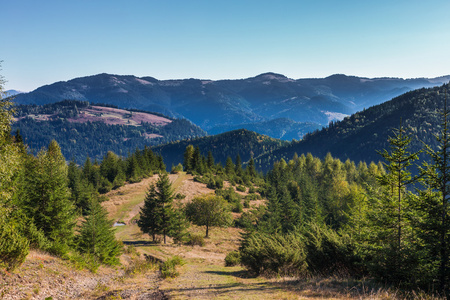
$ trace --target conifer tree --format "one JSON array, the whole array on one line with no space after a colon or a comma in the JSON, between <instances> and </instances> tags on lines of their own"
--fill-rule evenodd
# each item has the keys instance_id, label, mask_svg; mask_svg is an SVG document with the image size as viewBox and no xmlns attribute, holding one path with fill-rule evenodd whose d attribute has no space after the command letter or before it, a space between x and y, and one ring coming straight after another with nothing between
<instances>
[{"instance_id":1,"label":"conifer tree","mask_svg":"<svg viewBox=\"0 0 450 300\"><path fill-rule=\"evenodd\" d=\"M83 253L87 253L94 256L102 263L113 265L119 263L118 256L121 252L121 246L115 238L115 234L113 226L113 221L108 220L106 211L100 204L97 199L94 197L90 199L89 208L89 212L82 223L80 229L80 234L77 238L78 242L78 249Z\"/></svg>"},{"instance_id":2,"label":"conifer tree","mask_svg":"<svg viewBox=\"0 0 450 300\"><path fill-rule=\"evenodd\" d=\"M450 252L450 226L449 222L450 214L449 203L450 189L450 133L448 127L448 118L450 113L447 104L447 94L446 92L442 117L442 121L440 133L435 136L439 148L435 150L428 145L425 145L426 152L431 159L431 163L425 162L421 169L421 173L426 190L421 192L418 204L418 209L422 216L420 226L422 230L420 233L421 238L425 241L425 251L424 260L428 262L427 266L439 266L439 267L429 269L430 278L439 278L439 291L443 295L449 292L450 272L449 258Z\"/></svg>"},{"instance_id":3,"label":"conifer tree","mask_svg":"<svg viewBox=\"0 0 450 300\"><path fill-rule=\"evenodd\" d=\"M191 173L193 169L194 168L193 163L194 147L192 145L188 145L184 153L184 158L183 165L184 169L186 172Z\"/></svg>"},{"instance_id":4,"label":"conifer tree","mask_svg":"<svg viewBox=\"0 0 450 300\"><path fill-rule=\"evenodd\" d=\"M12 118L11 102L3 99L3 88L4 80L0 74L0 267L6 267L6 269L12 270L23 262L28 254L29 246L29 242L20 229L21 225L24 220L16 217L19 214L18 207L13 204L12 200L17 191L17 178L22 169L20 149L12 140L10 133L10 126Z\"/></svg>"},{"instance_id":5,"label":"conifer tree","mask_svg":"<svg viewBox=\"0 0 450 300\"><path fill-rule=\"evenodd\" d=\"M38 153L37 157L29 156L25 163L25 168L21 199L22 199L25 212L33 218L37 228L43 231L45 235L53 244L52 250L56 253L61 254L67 251L68 247L72 241L76 215L74 210L74 206L70 199L70 193L68 188L67 167L65 160L61 153L61 150L57 142L53 140L46 151L42 150Z\"/></svg>"},{"instance_id":6,"label":"conifer tree","mask_svg":"<svg viewBox=\"0 0 450 300\"><path fill-rule=\"evenodd\" d=\"M178 216L173 206L174 193L167 173L164 173L160 175L158 180L155 185L151 185L148 192L144 204L144 206L141 210L140 218L138 221L138 225L144 233L152 234L153 240L155 240L155 234L162 234L164 238L164 243L166 243L166 236L173 236L177 230L173 224L177 224L176 219Z\"/></svg>"},{"instance_id":7,"label":"conifer tree","mask_svg":"<svg viewBox=\"0 0 450 300\"><path fill-rule=\"evenodd\" d=\"M371 217L375 240L370 241L379 247L375 254L379 261L385 262L377 266L375 271L381 276L387 279L395 281L404 281L408 275L409 271L415 266L407 260L412 259L411 242L412 228L408 216L412 210L407 199L412 194L407 191L407 186L414 181L409 168L418 157L418 153L411 153L408 148L411 141L410 137L406 134L401 122L399 128L393 130L393 137L389 137L390 151L385 150L380 153L386 161L385 165L387 173L378 177L379 184L384 187L383 192L374 199L372 216Z\"/></svg>"}]
</instances>

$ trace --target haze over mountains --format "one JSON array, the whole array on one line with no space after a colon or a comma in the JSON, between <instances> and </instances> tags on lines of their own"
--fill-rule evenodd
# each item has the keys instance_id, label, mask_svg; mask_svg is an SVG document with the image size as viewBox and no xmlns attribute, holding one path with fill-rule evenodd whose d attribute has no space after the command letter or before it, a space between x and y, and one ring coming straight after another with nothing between
<instances>
[{"instance_id":1,"label":"haze over mountains","mask_svg":"<svg viewBox=\"0 0 450 300\"><path fill-rule=\"evenodd\" d=\"M172 80L158 80L152 77L143 77L102 74L78 78L64 82L59 82L41 87L31 92L17 95L14 101L19 104L43 104L56 102L68 99L111 104L124 108L132 108L163 113L168 116L188 119L205 130L218 133L237 128L246 128L277 138L292 139L300 139L305 132L300 128L318 128L334 120L338 120L355 112L386 101L413 89L440 85L449 81L450 76L429 79L425 78L414 79L380 78L373 79L342 75L334 75L320 79L289 79L283 75L272 73L265 73L252 78L236 80L206 80L194 79ZM267 121L276 122L279 127L286 126L276 131L267 131ZM292 130L286 135L288 126ZM294 125L290 120L299 123Z\"/></svg>"}]
</instances>

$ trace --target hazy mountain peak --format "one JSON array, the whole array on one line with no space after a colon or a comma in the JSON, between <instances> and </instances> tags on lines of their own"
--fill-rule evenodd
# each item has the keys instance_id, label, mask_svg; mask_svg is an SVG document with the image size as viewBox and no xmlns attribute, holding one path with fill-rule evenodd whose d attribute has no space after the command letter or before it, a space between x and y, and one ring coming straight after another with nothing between
<instances>
[{"instance_id":1,"label":"hazy mountain peak","mask_svg":"<svg viewBox=\"0 0 450 300\"><path fill-rule=\"evenodd\" d=\"M259 75L253 78L253 79L265 81L269 81L274 80L286 82L284 81L293 81L284 75L276 73L271 72L267 72Z\"/></svg>"}]
</instances>

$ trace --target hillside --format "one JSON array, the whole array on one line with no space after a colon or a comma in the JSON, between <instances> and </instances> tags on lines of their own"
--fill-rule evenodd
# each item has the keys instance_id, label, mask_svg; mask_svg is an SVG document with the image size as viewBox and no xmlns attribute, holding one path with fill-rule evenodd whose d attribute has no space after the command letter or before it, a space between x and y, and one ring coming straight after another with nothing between
<instances>
[{"instance_id":1,"label":"hillside","mask_svg":"<svg viewBox=\"0 0 450 300\"><path fill-rule=\"evenodd\" d=\"M254 123L281 118L289 118L296 122L314 122L323 125L334 119L338 119L362 109L391 99L405 92L422 87L430 87L442 84L448 81L450 77L443 77L431 79L365 78L341 75L334 75L326 78L294 80L279 74L267 73L250 78L237 80L206 80L194 79L172 80L158 80L152 77L142 77L101 74L55 83L41 87L29 93L17 95L14 101L20 104L45 104L70 99L101 103L113 104L121 108L133 108L159 112L172 117L186 118L207 131L216 126Z\"/></svg>"},{"instance_id":2,"label":"hillside","mask_svg":"<svg viewBox=\"0 0 450 300\"><path fill-rule=\"evenodd\" d=\"M156 145L177 140L207 135L204 131L186 120L169 118L162 115L140 111L132 111L97 105L92 105L84 101L65 101L41 106L31 105L21 105L16 107L15 120L12 127L13 132L19 130L25 141L32 149L37 150L47 146L53 138L61 145L64 156L68 159L74 158L78 163L83 163L87 156L92 158L101 159L110 150L122 156L138 148L142 149L147 145Z\"/></svg>"},{"instance_id":3,"label":"hillside","mask_svg":"<svg viewBox=\"0 0 450 300\"><path fill-rule=\"evenodd\" d=\"M139 183L129 184L107 194L108 200L103 204L112 220L125 222L124 226L116 227L116 237L125 244L126 250L121 257L121 265L114 267L102 266L95 272L79 268L75 262L62 259L44 252L32 250L23 264L12 272L0 271L0 292L4 300L19 299L68 299L210 299L214 298L233 299L296 299L300 298L317 299L331 298L336 299L351 299L392 297L393 293L365 281L358 281L347 279L310 278L302 279L287 277L270 278L249 276L242 266L224 267L224 259L227 253L239 247L242 230L237 228L211 228L211 237L205 240L205 246L194 246L175 244L152 243L150 237L140 231L135 221L144 200L149 184L154 183L157 175ZM211 192L204 184L193 181L193 177L184 173L169 175L176 193L186 194L184 201L189 201L195 196ZM176 278L162 279L157 266L146 261L146 256L166 259L178 254L187 263L179 269L180 275ZM204 228L193 225L189 229L190 233L203 236ZM251 201L251 207L257 206L258 201Z\"/></svg>"},{"instance_id":4,"label":"hillside","mask_svg":"<svg viewBox=\"0 0 450 300\"><path fill-rule=\"evenodd\" d=\"M274 150L281 146L286 145L287 142L275 139L243 129L241 129L212 136L203 137L195 139L179 141L163 145L156 146L151 149L156 153L159 153L163 156L166 167L170 167L179 163L183 163L183 155L186 148L190 144L195 147L199 147L201 154L206 156L210 150L217 163L221 162L224 166L228 155L234 160L239 153L243 162L250 160L251 156L257 156L265 152Z\"/></svg>"},{"instance_id":5,"label":"hillside","mask_svg":"<svg viewBox=\"0 0 450 300\"><path fill-rule=\"evenodd\" d=\"M286 118L281 118L268 121L244 124L230 125L225 125L217 126L213 128L208 131L209 134L218 134L229 131L234 130L241 129L245 129L286 141L290 141L294 139L299 140L306 134L322 128L322 126L317 123L306 123L296 122Z\"/></svg>"},{"instance_id":6,"label":"hillside","mask_svg":"<svg viewBox=\"0 0 450 300\"><path fill-rule=\"evenodd\" d=\"M298 155L310 153L318 157L323 157L329 152L335 157L345 160L348 158L354 161L378 161L382 157L375 152L388 148L388 136L392 135L392 129L399 127L401 119L403 125L408 129L408 133L412 135L411 151L418 151L423 148L423 142L435 148L436 144L433 134L437 134L441 123L440 111L444 105L445 94L448 85L425 89L420 89L406 93L389 101L354 114L339 122L333 123L321 130L305 136L303 140L295 142L276 150L269 154L264 154L254 160L261 169L268 170L275 160L286 159L291 159L296 152Z\"/></svg>"}]
</instances>

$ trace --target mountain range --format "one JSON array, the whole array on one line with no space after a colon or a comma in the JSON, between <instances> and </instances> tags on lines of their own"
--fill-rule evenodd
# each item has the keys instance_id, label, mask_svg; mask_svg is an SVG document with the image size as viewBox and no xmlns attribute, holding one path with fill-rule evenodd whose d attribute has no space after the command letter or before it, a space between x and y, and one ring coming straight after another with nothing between
<instances>
[{"instance_id":1,"label":"mountain range","mask_svg":"<svg viewBox=\"0 0 450 300\"><path fill-rule=\"evenodd\" d=\"M31 92L17 95L14 100L17 104L48 104L68 99L110 104L123 108L131 108L162 113L170 117L187 119L207 131L218 133L237 128L247 128L282 139L301 138L305 132L319 128L334 120L340 120L349 115L363 109L389 100L408 91L419 88L437 86L449 81L450 76L429 79L369 78L341 75L334 75L324 78L294 80L283 75L272 73L266 73L250 78L235 80L203 80L199 79L159 80L152 77L143 77L102 74L74 79L43 86ZM269 125L265 122L277 120L279 129L272 132L264 131ZM294 124L287 120L291 120L299 124Z\"/></svg>"}]
</instances>

